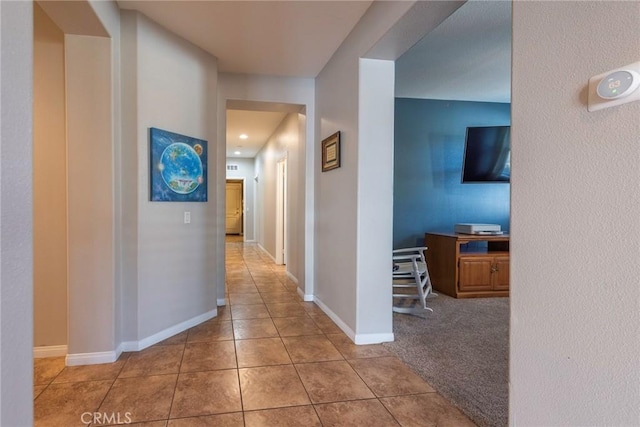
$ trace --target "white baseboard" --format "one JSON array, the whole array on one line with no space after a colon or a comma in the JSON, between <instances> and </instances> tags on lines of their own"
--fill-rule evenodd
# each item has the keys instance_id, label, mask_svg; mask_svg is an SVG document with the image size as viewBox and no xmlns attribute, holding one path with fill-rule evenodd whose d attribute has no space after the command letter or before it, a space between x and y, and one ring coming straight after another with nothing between
<instances>
[{"instance_id":1,"label":"white baseboard","mask_svg":"<svg viewBox=\"0 0 640 427\"><path fill-rule=\"evenodd\" d=\"M367 334L357 334L330 309L320 300L314 297L314 301L336 324L356 345L360 345L375 344L394 341L394 333Z\"/></svg>"},{"instance_id":2,"label":"white baseboard","mask_svg":"<svg viewBox=\"0 0 640 427\"><path fill-rule=\"evenodd\" d=\"M244 240L244 243L256 243L256 240Z\"/></svg>"},{"instance_id":3,"label":"white baseboard","mask_svg":"<svg viewBox=\"0 0 640 427\"><path fill-rule=\"evenodd\" d=\"M314 300L314 296L312 295L305 295L301 288L298 287L297 290L298 295L306 302L313 302Z\"/></svg>"},{"instance_id":4,"label":"white baseboard","mask_svg":"<svg viewBox=\"0 0 640 427\"><path fill-rule=\"evenodd\" d=\"M129 352L133 352L140 351L186 330L212 318L217 315L217 309L215 309L163 330L157 333L138 341L127 341L120 343L115 351L94 353L69 354L66 358L66 362L67 366L87 365L115 362L124 351Z\"/></svg>"},{"instance_id":5,"label":"white baseboard","mask_svg":"<svg viewBox=\"0 0 640 427\"><path fill-rule=\"evenodd\" d=\"M292 274L288 271L286 271L286 273L287 277L291 280L297 285L299 285L299 282L297 278Z\"/></svg>"},{"instance_id":6,"label":"white baseboard","mask_svg":"<svg viewBox=\"0 0 640 427\"><path fill-rule=\"evenodd\" d=\"M86 353L72 354L67 354L65 362L67 366L92 365L97 364L114 363L120 355L116 351L109 351L105 352Z\"/></svg>"},{"instance_id":7,"label":"white baseboard","mask_svg":"<svg viewBox=\"0 0 640 427\"><path fill-rule=\"evenodd\" d=\"M33 358L40 358L55 357L66 356L68 349L67 345L58 345L54 346L39 346L33 348Z\"/></svg>"},{"instance_id":8,"label":"white baseboard","mask_svg":"<svg viewBox=\"0 0 640 427\"><path fill-rule=\"evenodd\" d=\"M226 298L221 298L217 299L217 306L225 306L226 304Z\"/></svg>"},{"instance_id":9,"label":"white baseboard","mask_svg":"<svg viewBox=\"0 0 640 427\"><path fill-rule=\"evenodd\" d=\"M276 262L276 261L274 257L259 243L257 243L258 248L260 248L275 264Z\"/></svg>"}]
</instances>

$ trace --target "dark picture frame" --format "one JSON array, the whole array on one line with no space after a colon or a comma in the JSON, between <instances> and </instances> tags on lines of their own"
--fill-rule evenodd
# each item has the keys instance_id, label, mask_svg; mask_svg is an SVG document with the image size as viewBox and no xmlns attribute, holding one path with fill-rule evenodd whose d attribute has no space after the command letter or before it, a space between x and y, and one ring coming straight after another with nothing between
<instances>
[{"instance_id":1,"label":"dark picture frame","mask_svg":"<svg viewBox=\"0 0 640 427\"><path fill-rule=\"evenodd\" d=\"M322 172L324 172L335 169L340 167L341 163L340 131L337 132L326 138L322 142Z\"/></svg>"}]
</instances>

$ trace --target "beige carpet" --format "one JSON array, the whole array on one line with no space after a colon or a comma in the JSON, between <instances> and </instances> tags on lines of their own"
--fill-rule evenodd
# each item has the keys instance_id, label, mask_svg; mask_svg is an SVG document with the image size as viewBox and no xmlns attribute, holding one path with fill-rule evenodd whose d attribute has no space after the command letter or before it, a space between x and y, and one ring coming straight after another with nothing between
<instances>
[{"instance_id":1,"label":"beige carpet","mask_svg":"<svg viewBox=\"0 0 640 427\"><path fill-rule=\"evenodd\" d=\"M479 426L501 427L508 425L508 340L509 298L454 299L442 294L433 299L428 299L428 305L435 311L418 316L394 313L394 326L395 342L384 344L440 393L458 407Z\"/></svg>"}]
</instances>

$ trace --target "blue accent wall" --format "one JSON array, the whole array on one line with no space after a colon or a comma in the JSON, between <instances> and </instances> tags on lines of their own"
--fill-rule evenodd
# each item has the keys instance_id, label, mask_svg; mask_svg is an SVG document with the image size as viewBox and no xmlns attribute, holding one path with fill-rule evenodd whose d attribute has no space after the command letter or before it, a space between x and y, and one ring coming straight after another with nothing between
<instances>
[{"instance_id":1,"label":"blue accent wall","mask_svg":"<svg viewBox=\"0 0 640 427\"><path fill-rule=\"evenodd\" d=\"M453 231L454 223L489 223L500 224L503 230L509 230L510 200L510 184L500 183L461 184L461 176L466 128L476 126L510 125L510 104L397 98L395 103L394 190L394 248L423 245L425 231Z\"/></svg>"}]
</instances>

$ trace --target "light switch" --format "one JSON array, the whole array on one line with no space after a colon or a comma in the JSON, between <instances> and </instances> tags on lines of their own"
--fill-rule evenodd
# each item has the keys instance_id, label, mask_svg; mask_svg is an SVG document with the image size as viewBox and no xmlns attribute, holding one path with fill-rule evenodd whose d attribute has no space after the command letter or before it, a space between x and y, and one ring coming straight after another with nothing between
<instances>
[{"instance_id":1,"label":"light switch","mask_svg":"<svg viewBox=\"0 0 640 427\"><path fill-rule=\"evenodd\" d=\"M189 211L185 211L184 214L184 222L185 224L189 224L191 221L191 213Z\"/></svg>"}]
</instances>

